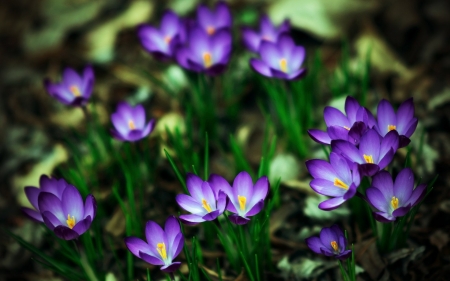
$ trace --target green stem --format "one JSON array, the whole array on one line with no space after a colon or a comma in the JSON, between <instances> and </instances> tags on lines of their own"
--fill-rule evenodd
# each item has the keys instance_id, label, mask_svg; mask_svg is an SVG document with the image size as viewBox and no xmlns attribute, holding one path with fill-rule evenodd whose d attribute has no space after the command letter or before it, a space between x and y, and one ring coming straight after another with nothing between
<instances>
[{"instance_id":1,"label":"green stem","mask_svg":"<svg viewBox=\"0 0 450 281\"><path fill-rule=\"evenodd\" d=\"M89 263L88 259L83 248L80 246L80 242L77 240L76 239L75 244L80 256L80 263L87 276L90 281L98 281L98 279L95 274L92 268Z\"/></svg>"}]
</instances>

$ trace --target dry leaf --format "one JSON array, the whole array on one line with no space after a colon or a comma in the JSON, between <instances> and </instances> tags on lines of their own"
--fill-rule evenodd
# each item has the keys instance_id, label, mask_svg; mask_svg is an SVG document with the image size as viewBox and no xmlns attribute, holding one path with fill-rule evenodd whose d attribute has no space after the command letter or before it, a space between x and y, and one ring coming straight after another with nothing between
<instances>
[{"instance_id":1,"label":"dry leaf","mask_svg":"<svg viewBox=\"0 0 450 281\"><path fill-rule=\"evenodd\" d=\"M449 240L449 235L443 231L441 230L437 230L431 235L429 239L431 244L435 246L441 251L443 247L444 247L448 244Z\"/></svg>"}]
</instances>

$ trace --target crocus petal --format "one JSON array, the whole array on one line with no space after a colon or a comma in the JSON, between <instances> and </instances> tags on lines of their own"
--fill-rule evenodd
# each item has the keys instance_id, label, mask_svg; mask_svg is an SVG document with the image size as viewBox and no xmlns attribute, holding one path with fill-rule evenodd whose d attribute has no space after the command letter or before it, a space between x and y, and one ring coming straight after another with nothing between
<instances>
[{"instance_id":1,"label":"crocus petal","mask_svg":"<svg viewBox=\"0 0 450 281\"><path fill-rule=\"evenodd\" d=\"M357 121L359 122L355 122L348 132L347 140L354 145L359 145L361 137L367 130L367 125L363 122Z\"/></svg>"},{"instance_id":2,"label":"crocus petal","mask_svg":"<svg viewBox=\"0 0 450 281\"><path fill-rule=\"evenodd\" d=\"M305 162L305 164L309 172L314 178L319 179L324 179L334 183L334 179L337 177L336 173L331 165L331 164L324 160L316 159L312 159L314 160L309 160Z\"/></svg>"},{"instance_id":3,"label":"crocus petal","mask_svg":"<svg viewBox=\"0 0 450 281\"><path fill-rule=\"evenodd\" d=\"M53 194L45 192L41 192L39 195L38 199L39 209L42 214L43 214L47 211L51 212L54 215L58 218L58 220L62 222L66 220L66 216L63 211L62 204L61 206L61 201Z\"/></svg>"},{"instance_id":4,"label":"crocus petal","mask_svg":"<svg viewBox=\"0 0 450 281\"><path fill-rule=\"evenodd\" d=\"M319 143L329 145L331 141L331 139L328 134L329 133L316 129L309 129L308 132L309 136L315 141Z\"/></svg>"},{"instance_id":5,"label":"crocus petal","mask_svg":"<svg viewBox=\"0 0 450 281\"><path fill-rule=\"evenodd\" d=\"M248 173L249 172L243 171L242 170L235 178L233 184L233 193L236 199L238 196L242 196L246 198L250 201L252 196L253 196L253 184L252 179Z\"/></svg>"},{"instance_id":6,"label":"crocus petal","mask_svg":"<svg viewBox=\"0 0 450 281\"><path fill-rule=\"evenodd\" d=\"M83 74L83 82L82 89L83 97L87 99L91 96L93 89L94 84L94 80L95 78L93 69L91 65L87 65L84 69Z\"/></svg>"},{"instance_id":7,"label":"crocus petal","mask_svg":"<svg viewBox=\"0 0 450 281\"><path fill-rule=\"evenodd\" d=\"M395 130L391 130L393 131L388 132L382 140L381 142L380 151L380 158L384 156L391 148L395 154L399 146L399 136L397 131Z\"/></svg>"},{"instance_id":8,"label":"crocus petal","mask_svg":"<svg viewBox=\"0 0 450 281\"><path fill-rule=\"evenodd\" d=\"M226 205L226 210L227 210L233 213L237 214L240 212L236 209L239 209L239 204L236 205L232 203L234 202L230 200L229 199L227 206Z\"/></svg>"},{"instance_id":9,"label":"crocus petal","mask_svg":"<svg viewBox=\"0 0 450 281\"><path fill-rule=\"evenodd\" d=\"M305 241L308 247L314 252L318 254L320 254L322 253L320 249L324 247L319 237L313 236L306 239L305 240Z\"/></svg>"},{"instance_id":10,"label":"crocus petal","mask_svg":"<svg viewBox=\"0 0 450 281\"><path fill-rule=\"evenodd\" d=\"M410 198L409 199L405 204L410 204L413 206L415 206L425 195L425 193L427 185L426 184L422 184L418 186L413 190L413 191Z\"/></svg>"},{"instance_id":11,"label":"crocus petal","mask_svg":"<svg viewBox=\"0 0 450 281\"><path fill-rule=\"evenodd\" d=\"M178 256L179 254L182 250L184 245L184 241L183 234L180 232L175 238L170 250L172 259Z\"/></svg>"},{"instance_id":12,"label":"crocus petal","mask_svg":"<svg viewBox=\"0 0 450 281\"><path fill-rule=\"evenodd\" d=\"M327 132L330 138L334 140L347 140L348 138L348 136L349 130L339 126L331 126L327 128Z\"/></svg>"},{"instance_id":13,"label":"crocus petal","mask_svg":"<svg viewBox=\"0 0 450 281\"><path fill-rule=\"evenodd\" d=\"M397 208L395 211L393 211L392 215L395 217L401 217L405 215L410 211L411 207L411 205L406 206Z\"/></svg>"},{"instance_id":14,"label":"crocus petal","mask_svg":"<svg viewBox=\"0 0 450 281\"><path fill-rule=\"evenodd\" d=\"M169 248L172 248L177 236L181 233L180 228L180 226L178 220L173 216L169 216L165 223L164 232L165 232L168 245Z\"/></svg>"},{"instance_id":15,"label":"crocus petal","mask_svg":"<svg viewBox=\"0 0 450 281\"><path fill-rule=\"evenodd\" d=\"M49 211L46 211L41 213L43 220L46 225L50 230L54 230L55 227L61 225L62 223L54 214Z\"/></svg>"},{"instance_id":16,"label":"crocus petal","mask_svg":"<svg viewBox=\"0 0 450 281\"><path fill-rule=\"evenodd\" d=\"M330 228L324 227L321 231L319 236L322 243L328 250L332 250L331 243L333 241L339 242L339 236Z\"/></svg>"},{"instance_id":17,"label":"crocus petal","mask_svg":"<svg viewBox=\"0 0 450 281\"><path fill-rule=\"evenodd\" d=\"M186 184L189 192L192 197L199 202L201 202L203 198L202 187L203 181L201 178L194 174L190 173L188 173L186 177Z\"/></svg>"},{"instance_id":18,"label":"crocus petal","mask_svg":"<svg viewBox=\"0 0 450 281\"><path fill-rule=\"evenodd\" d=\"M35 209L39 210L38 201L38 197L41 191L41 189L34 187L25 187L24 190L27 197L29 201Z\"/></svg>"},{"instance_id":19,"label":"crocus petal","mask_svg":"<svg viewBox=\"0 0 450 281\"><path fill-rule=\"evenodd\" d=\"M143 252L139 252L139 253L138 257L145 261L146 262L153 265L164 265L164 261L157 257Z\"/></svg>"},{"instance_id":20,"label":"crocus petal","mask_svg":"<svg viewBox=\"0 0 450 281\"><path fill-rule=\"evenodd\" d=\"M335 257L339 259L341 260L344 260L348 258L351 254L352 251L350 250L346 250L344 251L340 254Z\"/></svg>"},{"instance_id":21,"label":"crocus petal","mask_svg":"<svg viewBox=\"0 0 450 281\"><path fill-rule=\"evenodd\" d=\"M378 133L374 130L369 130L361 137L359 149L360 149L360 153L361 153L368 156L371 156L373 160L373 163L377 164L379 161L380 151L380 147L381 139Z\"/></svg>"},{"instance_id":22,"label":"crocus petal","mask_svg":"<svg viewBox=\"0 0 450 281\"><path fill-rule=\"evenodd\" d=\"M225 57L229 57L231 51L231 47L232 39L230 31L226 30L221 30L216 33L211 39L211 51L213 59L217 62L222 60Z\"/></svg>"},{"instance_id":23,"label":"crocus petal","mask_svg":"<svg viewBox=\"0 0 450 281\"><path fill-rule=\"evenodd\" d=\"M96 214L97 206L95 198L94 199L93 195L89 194L86 199L84 206L84 217L90 216L92 219L93 220L95 218Z\"/></svg>"},{"instance_id":24,"label":"crocus petal","mask_svg":"<svg viewBox=\"0 0 450 281\"><path fill-rule=\"evenodd\" d=\"M396 220L396 218L384 212L375 212L373 213L375 220L376 220L383 223L389 223Z\"/></svg>"},{"instance_id":25,"label":"crocus petal","mask_svg":"<svg viewBox=\"0 0 450 281\"><path fill-rule=\"evenodd\" d=\"M418 124L418 120L419 119L415 118L414 119L410 121L410 123L406 126L407 128L405 132L404 131L404 136L408 137L409 139L414 132L415 131Z\"/></svg>"},{"instance_id":26,"label":"crocus petal","mask_svg":"<svg viewBox=\"0 0 450 281\"><path fill-rule=\"evenodd\" d=\"M253 216L259 213L264 207L264 200L260 200L260 201L255 204L255 205L251 207L249 205L249 208L252 208L244 215L249 216Z\"/></svg>"},{"instance_id":27,"label":"crocus petal","mask_svg":"<svg viewBox=\"0 0 450 281\"><path fill-rule=\"evenodd\" d=\"M258 53L260 43L261 42L261 38L259 34L249 28L244 27L243 29L242 27L242 37L244 45L252 52Z\"/></svg>"},{"instance_id":28,"label":"crocus petal","mask_svg":"<svg viewBox=\"0 0 450 281\"><path fill-rule=\"evenodd\" d=\"M391 199L390 197L387 201L385 196L379 189L374 187L369 187L366 191L367 200L372 206L381 211L388 212L389 208L389 203Z\"/></svg>"},{"instance_id":29,"label":"crocus petal","mask_svg":"<svg viewBox=\"0 0 450 281\"><path fill-rule=\"evenodd\" d=\"M161 271L168 273L176 271L181 266L181 262L174 262L168 265L166 265L160 268Z\"/></svg>"},{"instance_id":30,"label":"crocus petal","mask_svg":"<svg viewBox=\"0 0 450 281\"><path fill-rule=\"evenodd\" d=\"M176 196L176 200L180 207L187 211L192 213L195 214L202 213L205 211L200 202L189 196L184 194L180 194Z\"/></svg>"},{"instance_id":31,"label":"crocus petal","mask_svg":"<svg viewBox=\"0 0 450 281\"><path fill-rule=\"evenodd\" d=\"M92 221L91 217L89 216L86 217L86 218L76 223L76 224L72 229L80 235L81 235L88 230L91 225Z\"/></svg>"},{"instance_id":32,"label":"crocus petal","mask_svg":"<svg viewBox=\"0 0 450 281\"><path fill-rule=\"evenodd\" d=\"M383 169L388 165L390 164L393 158L395 153L393 149L391 148L388 152L384 157L380 159L379 164L378 162L379 169ZM368 165L370 164L365 164Z\"/></svg>"},{"instance_id":33,"label":"crocus petal","mask_svg":"<svg viewBox=\"0 0 450 281\"><path fill-rule=\"evenodd\" d=\"M394 183L394 196L398 198L399 202L404 203L402 202L406 202L410 198L413 191L414 183L414 175L411 169L410 168L406 168L402 170L401 170L397 176Z\"/></svg>"},{"instance_id":34,"label":"crocus petal","mask_svg":"<svg viewBox=\"0 0 450 281\"><path fill-rule=\"evenodd\" d=\"M213 211L209 213L208 213L201 218L206 221L210 221L214 220L220 215L220 211L218 210L214 210L216 211Z\"/></svg>"},{"instance_id":35,"label":"crocus petal","mask_svg":"<svg viewBox=\"0 0 450 281\"><path fill-rule=\"evenodd\" d=\"M156 248L157 243L163 243L167 245L166 237L165 233L160 226L156 223L152 221L148 221L146 224L145 233L147 241L151 249L152 247Z\"/></svg>"},{"instance_id":36,"label":"crocus petal","mask_svg":"<svg viewBox=\"0 0 450 281\"><path fill-rule=\"evenodd\" d=\"M251 59L250 60L250 64L253 69L257 72L267 77L272 77L272 74L269 65L267 64L263 61L258 59L253 58Z\"/></svg>"},{"instance_id":37,"label":"crocus petal","mask_svg":"<svg viewBox=\"0 0 450 281\"><path fill-rule=\"evenodd\" d=\"M214 191L215 194L219 194L220 189L221 190L227 195L230 197L231 197L233 193L230 184L222 177L218 175L214 174L213 174L209 177L208 181L210 184L210 185Z\"/></svg>"},{"instance_id":38,"label":"crocus petal","mask_svg":"<svg viewBox=\"0 0 450 281\"><path fill-rule=\"evenodd\" d=\"M80 193L77 188L72 185L68 185L65 190L63 194L61 202L63 209L64 216L69 215L74 217L77 221L82 219L85 217L84 214L84 205L83 200Z\"/></svg>"},{"instance_id":39,"label":"crocus petal","mask_svg":"<svg viewBox=\"0 0 450 281\"><path fill-rule=\"evenodd\" d=\"M347 191L344 195L343 198L344 200L348 200L352 198L356 193L357 187L354 183L352 183Z\"/></svg>"},{"instance_id":40,"label":"crocus petal","mask_svg":"<svg viewBox=\"0 0 450 281\"><path fill-rule=\"evenodd\" d=\"M365 162L362 156L357 148L352 144L347 141L341 140L333 140L331 143L332 151L340 154L352 162L361 163L365 163Z\"/></svg>"},{"instance_id":41,"label":"crocus petal","mask_svg":"<svg viewBox=\"0 0 450 281\"><path fill-rule=\"evenodd\" d=\"M54 230L55 235L60 238L66 240L70 240L77 239L79 236L79 234L72 229L69 228L65 226L59 225Z\"/></svg>"},{"instance_id":42,"label":"crocus petal","mask_svg":"<svg viewBox=\"0 0 450 281\"><path fill-rule=\"evenodd\" d=\"M316 192L320 194L328 196L337 197L343 196L346 192L346 189L344 189L340 187L334 185L334 183L328 180L320 179L313 179L310 183L311 188Z\"/></svg>"},{"instance_id":43,"label":"crocus petal","mask_svg":"<svg viewBox=\"0 0 450 281\"><path fill-rule=\"evenodd\" d=\"M161 31L164 35L168 36L172 36L176 35L179 31L181 24L177 14L170 10L169 10L164 13L164 14L161 20Z\"/></svg>"},{"instance_id":44,"label":"crocus petal","mask_svg":"<svg viewBox=\"0 0 450 281\"><path fill-rule=\"evenodd\" d=\"M219 215L223 213L225 209L227 201L227 197L225 193L221 190L219 192L217 203L217 210L219 211Z\"/></svg>"},{"instance_id":45,"label":"crocus petal","mask_svg":"<svg viewBox=\"0 0 450 281\"><path fill-rule=\"evenodd\" d=\"M352 180L352 175L350 171L350 169L345 158L338 154L334 152L330 152L330 163L333 169L336 173L340 180L341 180L345 183L349 184Z\"/></svg>"},{"instance_id":46,"label":"crocus petal","mask_svg":"<svg viewBox=\"0 0 450 281\"><path fill-rule=\"evenodd\" d=\"M280 68L279 62L282 57L278 49L277 45L271 42L266 41L262 41L260 45L260 54L261 58L270 68L279 70Z\"/></svg>"},{"instance_id":47,"label":"crocus petal","mask_svg":"<svg viewBox=\"0 0 450 281\"><path fill-rule=\"evenodd\" d=\"M185 214L179 216L180 221L187 225L195 225L197 224L206 221L201 217L203 216L192 214Z\"/></svg>"},{"instance_id":48,"label":"crocus petal","mask_svg":"<svg viewBox=\"0 0 450 281\"><path fill-rule=\"evenodd\" d=\"M253 187L253 194L251 199L248 203L249 208L250 208L255 204L261 200L263 200L266 198L269 188L269 182L267 177L265 176L262 177L258 179Z\"/></svg>"},{"instance_id":49,"label":"crocus petal","mask_svg":"<svg viewBox=\"0 0 450 281\"><path fill-rule=\"evenodd\" d=\"M36 211L29 208L21 207L23 208L21 208L25 215L26 215L33 220L37 221L38 222L44 222L42 217L41 213Z\"/></svg>"},{"instance_id":50,"label":"crocus petal","mask_svg":"<svg viewBox=\"0 0 450 281\"><path fill-rule=\"evenodd\" d=\"M347 117L340 111L337 109L333 107L327 106L324 110L324 117L327 127L334 126L346 127L350 128L353 124L350 124Z\"/></svg>"},{"instance_id":51,"label":"crocus petal","mask_svg":"<svg viewBox=\"0 0 450 281\"><path fill-rule=\"evenodd\" d=\"M379 171L381 167L379 165L373 164L369 164L363 164L359 165L359 170L361 175L364 176L369 176L369 177L373 176Z\"/></svg>"},{"instance_id":52,"label":"crocus petal","mask_svg":"<svg viewBox=\"0 0 450 281\"><path fill-rule=\"evenodd\" d=\"M217 20L217 22L219 25L219 27L230 27L232 22L232 19L231 14L227 5L225 2L219 2L216 6L215 20Z\"/></svg>"},{"instance_id":53,"label":"crocus petal","mask_svg":"<svg viewBox=\"0 0 450 281\"><path fill-rule=\"evenodd\" d=\"M380 172L376 174L373 178L372 182L372 186L377 188L383 194L386 201L390 201L391 199L394 195L394 186L392 178L388 171L381 171Z\"/></svg>"},{"instance_id":54,"label":"crocus petal","mask_svg":"<svg viewBox=\"0 0 450 281\"><path fill-rule=\"evenodd\" d=\"M233 214L228 217L232 223L236 224L237 225L242 225L247 224L250 220L250 219L242 217L238 215L234 214Z\"/></svg>"},{"instance_id":55,"label":"crocus petal","mask_svg":"<svg viewBox=\"0 0 450 281\"><path fill-rule=\"evenodd\" d=\"M306 54L305 48L302 46L296 46L292 48L290 59L289 58L288 65L289 65L288 69L292 70L296 70L299 69L304 61Z\"/></svg>"},{"instance_id":56,"label":"crocus petal","mask_svg":"<svg viewBox=\"0 0 450 281\"><path fill-rule=\"evenodd\" d=\"M357 100L353 97L349 96L347 96L345 103L345 110L347 117L352 125L355 121L356 122L357 113L358 111L361 107Z\"/></svg>"},{"instance_id":57,"label":"crocus petal","mask_svg":"<svg viewBox=\"0 0 450 281\"><path fill-rule=\"evenodd\" d=\"M216 198L208 182L202 182L201 191L202 189L203 196L202 200L206 200L213 210L216 209Z\"/></svg>"},{"instance_id":58,"label":"crocus petal","mask_svg":"<svg viewBox=\"0 0 450 281\"><path fill-rule=\"evenodd\" d=\"M289 80L297 80L303 78L307 73L307 69L303 68L296 70L289 73L286 79Z\"/></svg>"},{"instance_id":59,"label":"crocus petal","mask_svg":"<svg viewBox=\"0 0 450 281\"><path fill-rule=\"evenodd\" d=\"M140 252L149 253L153 252L151 251L149 246L146 242L139 238L135 237L126 237L124 240L126 246L131 253L140 258Z\"/></svg>"},{"instance_id":60,"label":"crocus petal","mask_svg":"<svg viewBox=\"0 0 450 281\"><path fill-rule=\"evenodd\" d=\"M322 202L317 206L322 210L326 210L327 211L332 210L337 208L345 202L346 201L342 198L344 197L338 197L330 199L329 199Z\"/></svg>"},{"instance_id":61,"label":"crocus petal","mask_svg":"<svg viewBox=\"0 0 450 281\"><path fill-rule=\"evenodd\" d=\"M408 146L411 141L409 138L403 135L400 135L399 138L399 148L402 148Z\"/></svg>"},{"instance_id":62,"label":"crocus petal","mask_svg":"<svg viewBox=\"0 0 450 281\"><path fill-rule=\"evenodd\" d=\"M396 115L392 106L388 101L383 99L378 105L377 110L378 124L380 132L383 136L387 134L389 131L389 125L393 125L396 126L397 124L397 119Z\"/></svg>"},{"instance_id":63,"label":"crocus petal","mask_svg":"<svg viewBox=\"0 0 450 281\"><path fill-rule=\"evenodd\" d=\"M65 68L63 74L63 83L68 87L74 86L78 87L82 86L83 82L81 78L76 72L76 71L70 68Z\"/></svg>"},{"instance_id":64,"label":"crocus petal","mask_svg":"<svg viewBox=\"0 0 450 281\"><path fill-rule=\"evenodd\" d=\"M66 181L63 179L59 179L59 180L51 178L43 174L40 178L40 187L42 191L51 193L55 195L60 199L62 198L62 195L65 189L68 185Z\"/></svg>"},{"instance_id":65,"label":"crocus petal","mask_svg":"<svg viewBox=\"0 0 450 281\"><path fill-rule=\"evenodd\" d=\"M323 247L321 247L320 250L323 255L328 256L334 256L334 252L331 250L327 248Z\"/></svg>"}]
</instances>

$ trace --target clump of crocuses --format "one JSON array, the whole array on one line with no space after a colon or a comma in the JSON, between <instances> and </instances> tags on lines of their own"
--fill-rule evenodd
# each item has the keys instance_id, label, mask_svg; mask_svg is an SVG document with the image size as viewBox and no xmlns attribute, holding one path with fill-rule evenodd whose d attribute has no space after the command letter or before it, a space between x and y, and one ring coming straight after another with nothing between
<instances>
[{"instance_id":1,"label":"clump of crocuses","mask_svg":"<svg viewBox=\"0 0 450 281\"><path fill-rule=\"evenodd\" d=\"M35 210L28 208L23 208L24 213L34 220L45 223L55 234L58 237L65 240L71 240L77 238L88 230L96 214L96 203L95 199L92 195L88 195L84 203L80 193L76 187L67 183L64 179L59 179L50 178L43 174L40 179L40 188L34 187L26 187L25 191L28 198Z\"/></svg>"},{"instance_id":2,"label":"clump of crocuses","mask_svg":"<svg viewBox=\"0 0 450 281\"><path fill-rule=\"evenodd\" d=\"M155 124L155 119L151 119L147 124L145 111L142 105L136 105L134 108L125 102L121 102L117 107L116 112L111 115L111 120L114 126L114 127L111 131L112 135L117 139L123 141L128 141L133 142L141 139L145 137L151 133L154 128Z\"/></svg>"},{"instance_id":3,"label":"clump of crocuses","mask_svg":"<svg viewBox=\"0 0 450 281\"><path fill-rule=\"evenodd\" d=\"M314 252L318 254L322 254L326 256L334 257L338 259L343 260L347 258L351 255L351 250L347 248L347 240L342 230L336 225L329 227L324 227L321 231L319 237L315 236L306 239L305 241L308 247Z\"/></svg>"},{"instance_id":4,"label":"clump of crocuses","mask_svg":"<svg viewBox=\"0 0 450 281\"><path fill-rule=\"evenodd\" d=\"M175 262L173 261L179 254L183 248L184 244L184 239L180 229L179 223L175 217L171 216L166 220L164 230L156 223L153 221L148 221L145 228L146 242L139 238L135 237L127 237L124 241L129 251L137 257L140 258L150 264L161 266L161 270L168 273L176 271L180 266L182 262Z\"/></svg>"},{"instance_id":5,"label":"clump of crocuses","mask_svg":"<svg viewBox=\"0 0 450 281\"><path fill-rule=\"evenodd\" d=\"M49 80L48 79L44 80L44 85L48 93L53 97L62 103L67 105L74 106L84 106L88 101L92 93L95 79L93 70L92 66L88 65L84 69L82 75L79 75L74 69L70 68L66 68L63 73L61 81L58 83L54 83Z\"/></svg>"}]
</instances>

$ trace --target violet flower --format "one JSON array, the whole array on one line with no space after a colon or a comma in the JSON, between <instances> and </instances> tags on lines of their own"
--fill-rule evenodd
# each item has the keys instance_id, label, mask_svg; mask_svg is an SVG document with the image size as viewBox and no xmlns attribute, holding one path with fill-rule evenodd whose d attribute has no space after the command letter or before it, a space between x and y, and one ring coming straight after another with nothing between
<instances>
[{"instance_id":1,"label":"violet flower","mask_svg":"<svg viewBox=\"0 0 450 281\"><path fill-rule=\"evenodd\" d=\"M37 208L41 214L44 222L55 234L58 237L65 240L71 240L77 238L88 230L96 214L96 203L95 199L92 195L88 195L84 203L81 195L77 188L72 185L68 184L63 180L55 181L57 180L44 179L41 189L37 197ZM33 200L30 200L34 206L36 197L37 191L33 189L32 196ZM48 192L43 190L51 191Z\"/></svg>"},{"instance_id":2,"label":"violet flower","mask_svg":"<svg viewBox=\"0 0 450 281\"><path fill-rule=\"evenodd\" d=\"M165 12L162 18L160 28L158 29L149 25L141 25L138 29L138 35L144 48L156 58L162 60L167 60L173 58L175 48L186 40L186 33L183 21L173 12L169 10Z\"/></svg>"},{"instance_id":3,"label":"violet flower","mask_svg":"<svg viewBox=\"0 0 450 281\"><path fill-rule=\"evenodd\" d=\"M418 123L418 119L414 117L414 107L413 98L410 98L402 103L398 109L396 114L392 106L388 101L383 99L378 105L377 109L377 113L378 123L375 128L379 132L381 136L385 136L388 132L392 130L396 130L400 136L399 144L399 148L407 146L410 142L410 139L409 139L414 132L416 128Z\"/></svg>"},{"instance_id":4,"label":"violet flower","mask_svg":"<svg viewBox=\"0 0 450 281\"><path fill-rule=\"evenodd\" d=\"M233 187L222 177L214 174L210 176L208 181L214 190L222 190L228 196L229 200L227 206L227 210L235 214L229 215L229 218L233 223L240 225L248 223L250 220L248 217L258 214L264 207L264 200L267 195L269 187L269 183L266 176L259 178L254 185L251 176L245 171L238 174L234 180Z\"/></svg>"},{"instance_id":5,"label":"violet flower","mask_svg":"<svg viewBox=\"0 0 450 281\"><path fill-rule=\"evenodd\" d=\"M225 29L230 30L232 23L232 19L230 11L226 3L222 1L218 3L213 11L209 9L206 5L199 5L197 9L197 23L208 35L212 35L220 31Z\"/></svg>"},{"instance_id":6,"label":"violet flower","mask_svg":"<svg viewBox=\"0 0 450 281\"><path fill-rule=\"evenodd\" d=\"M121 102L117 107L117 111L111 115L111 119L113 124L115 128L111 130L112 135L117 139L123 141L128 141L133 142L141 139L145 137L153 131L155 124L155 119L151 119L146 125L146 120L145 111L142 105L136 105L135 107L131 107L127 102Z\"/></svg>"},{"instance_id":7,"label":"violet flower","mask_svg":"<svg viewBox=\"0 0 450 281\"><path fill-rule=\"evenodd\" d=\"M360 138L363 133L375 125L375 119L368 110L360 105L356 99L348 95L345 102L345 114L333 107L327 106L324 110L324 118L327 128L326 132L316 129L312 129L308 130L308 133L313 140L319 143L329 145L332 140L347 140L355 145L359 145Z\"/></svg>"},{"instance_id":8,"label":"violet flower","mask_svg":"<svg viewBox=\"0 0 450 281\"><path fill-rule=\"evenodd\" d=\"M164 230L156 223L152 221L147 222L145 230L146 242L139 238L135 237L128 237L124 239L124 241L129 251L137 257L152 265L163 265L160 269L164 272L168 273L176 271L180 266L182 262L175 262L172 260L176 258L183 248L184 242L183 236L180 230L180 227L178 222L174 216L170 216L166 221Z\"/></svg>"},{"instance_id":9,"label":"violet flower","mask_svg":"<svg viewBox=\"0 0 450 281\"><path fill-rule=\"evenodd\" d=\"M202 29L198 27L195 27L190 30L188 37L187 45L178 48L175 55L178 63L185 68L197 72L204 72L209 75L216 75L221 73L225 70L231 55L232 42L231 33L227 30L222 29L222 30L216 32L210 36Z\"/></svg>"},{"instance_id":10,"label":"violet flower","mask_svg":"<svg viewBox=\"0 0 450 281\"><path fill-rule=\"evenodd\" d=\"M368 202L379 211L374 213L375 219L381 222L391 222L396 220L396 218L406 215L410 210L414 206L425 196L426 184L418 185L414 190L414 175L411 169L405 168L398 174L394 183L390 174L386 171L381 171L373 177L372 186L366 190L366 194Z\"/></svg>"},{"instance_id":11,"label":"violet flower","mask_svg":"<svg viewBox=\"0 0 450 281\"><path fill-rule=\"evenodd\" d=\"M397 131L391 131L383 138L373 129L369 129L361 138L359 148L347 141L341 140L333 140L331 143L332 151L339 153L347 159L351 163L358 163L361 176L372 176L380 170L385 168L392 160L398 148L399 138Z\"/></svg>"},{"instance_id":12,"label":"violet flower","mask_svg":"<svg viewBox=\"0 0 450 281\"><path fill-rule=\"evenodd\" d=\"M190 195L181 194L177 195L176 200L180 207L193 214L183 215L179 217L182 222L189 225L194 225L201 222L214 220L224 212L226 205L226 195L222 190L213 189L207 181L203 181L200 177L190 173L188 173L186 182Z\"/></svg>"},{"instance_id":13,"label":"violet flower","mask_svg":"<svg viewBox=\"0 0 450 281\"><path fill-rule=\"evenodd\" d=\"M242 27L242 36L244 44L248 49L252 52L258 53L259 51L260 45L262 41L276 42L280 34L289 32L290 28L290 24L288 20L285 20L280 26L276 27L271 21L267 15L263 15L260 20L260 30L261 31L257 32L247 27Z\"/></svg>"},{"instance_id":14,"label":"violet flower","mask_svg":"<svg viewBox=\"0 0 450 281\"><path fill-rule=\"evenodd\" d=\"M319 208L323 210L333 210L354 196L361 179L357 164L353 164L351 169L345 158L336 153L331 152L330 157L330 163L324 160L315 159L306 161L306 165L308 170L314 179L310 183L311 188L316 192L323 195L334 197L334 198L324 201L319 204Z\"/></svg>"},{"instance_id":15,"label":"violet flower","mask_svg":"<svg viewBox=\"0 0 450 281\"><path fill-rule=\"evenodd\" d=\"M280 79L291 80L299 79L306 74L306 68L300 68L305 58L305 49L301 46L296 46L292 38L286 34L282 34L279 38L277 42L262 41L260 46L259 53L262 59L251 58L250 63L251 67L257 72L266 77L272 77Z\"/></svg>"},{"instance_id":16,"label":"violet flower","mask_svg":"<svg viewBox=\"0 0 450 281\"><path fill-rule=\"evenodd\" d=\"M53 97L62 103L67 105L74 106L85 106L92 93L94 84L94 73L92 67L88 64L84 69L82 76L78 75L72 68L66 68L63 73L62 81L58 83L52 83L49 79L44 80L44 85L48 93Z\"/></svg>"},{"instance_id":17,"label":"violet flower","mask_svg":"<svg viewBox=\"0 0 450 281\"><path fill-rule=\"evenodd\" d=\"M38 198L41 192L45 192L55 194L53 195L57 196L60 200L64 191L69 184L63 179L50 178L46 175L41 175L39 180L39 184L40 188L36 187L30 186L25 187L25 193L28 199L34 208L34 209L23 207L22 210L28 217L36 221L40 222L44 222L40 211L38 202Z\"/></svg>"},{"instance_id":18,"label":"violet flower","mask_svg":"<svg viewBox=\"0 0 450 281\"><path fill-rule=\"evenodd\" d=\"M351 250L347 250L347 240L342 230L336 224L328 228L324 227L321 231L319 237L315 236L310 237L305 240L308 247L314 252L318 254L322 254L326 256L331 256L341 260L345 260L347 258L351 255Z\"/></svg>"}]
</instances>

